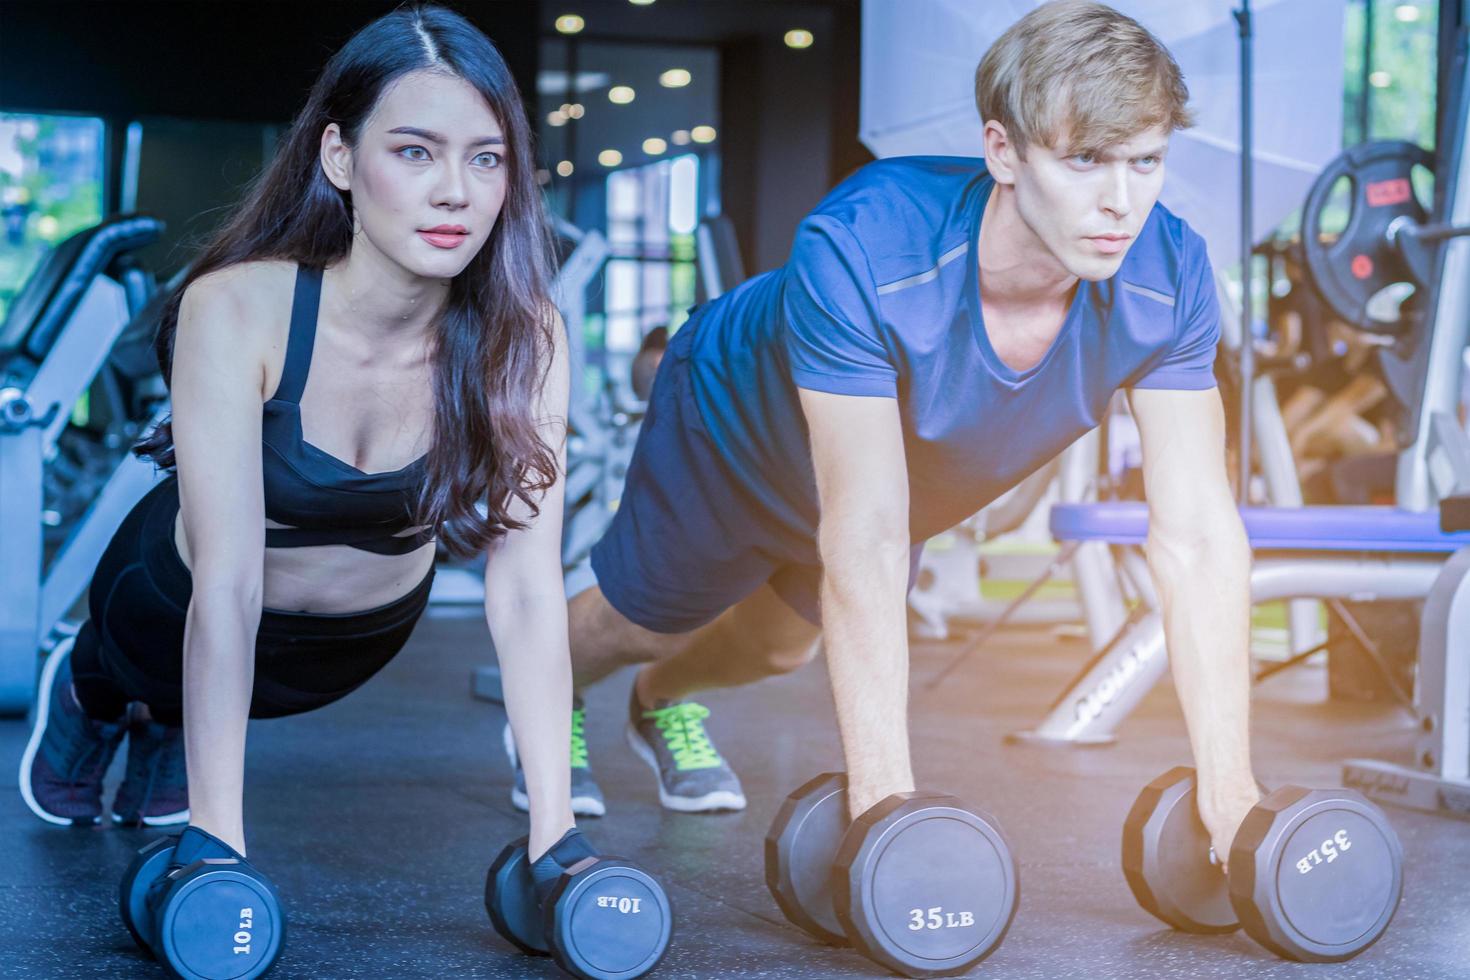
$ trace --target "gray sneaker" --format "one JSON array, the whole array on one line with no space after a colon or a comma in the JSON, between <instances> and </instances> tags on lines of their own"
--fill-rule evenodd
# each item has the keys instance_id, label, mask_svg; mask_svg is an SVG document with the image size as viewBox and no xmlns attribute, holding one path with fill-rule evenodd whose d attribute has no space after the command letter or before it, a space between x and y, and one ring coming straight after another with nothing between
<instances>
[{"instance_id":1,"label":"gray sneaker","mask_svg":"<svg viewBox=\"0 0 1470 980\"><path fill-rule=\"evenodd\" d=\"M585 733L585 710L580 699L576 699L573 706L570 754L571 774L571 803L573 814L579 816L601 817L606 813L605 801L601 790L590 771ZM514 774L511 798L514 807L523 812L529 812L529 800L511 726L506 724L503 734L503 743Z\"/></svg>"},{"instance_id":2,"label":"gray sneaker","mask_svg":"<svg viewBox=\"0 0 1470 980\"><path fill-rule=\"evenodd\" d=\"M746 801L740 781L716 750L704 728L704 721L710 714L709 709L693 701L670 702L661 700L653 709L643 709L637 698L635 683L630 699L630 718L626 731L628 744L650 767L658 777L660 802L665 808L682 812L704 812L745 809Z\"/></svg>"}]
</instances>

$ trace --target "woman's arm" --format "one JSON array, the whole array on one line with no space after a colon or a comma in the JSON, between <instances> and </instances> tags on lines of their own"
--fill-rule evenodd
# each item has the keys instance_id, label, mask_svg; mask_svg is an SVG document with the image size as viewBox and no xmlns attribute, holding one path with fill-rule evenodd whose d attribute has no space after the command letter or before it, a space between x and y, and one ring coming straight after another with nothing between
<instances>
[{"instance_id":1,"label":"woman's arm","mask_svg":"<svg viewBox=\"0 0 1470 980\"><path fill-rule=\"evenodd\" d=\"M182 514L191 563L193 591L186 621L183 660L183 707L191 822L245 854L242 809L245 734L253 684L255 638L262 606L264 527L261 432L264 379L263 334L255 329L243 271L230 270L192 283L181 302L172 373L172 409Z\"/></svg>"},{"instance_id":2,"label":"woman's arm","mask_svg":"<svg viewBox=\"0 0 1470 980\"><path fill-rule=\"evenodd\" d=\"M564 327L558 314L553 326L554 341L549 369L535 409L543 438L554 451L557 464L556 484L539 498L540 514L533 519L523 503L513 508L514 516L530 523L501 537L489 550L486 574L486 616L501 668L505 703L525 775L531 818L529 852L534 861L574 825L570 802L570 737L572 690L566 600L561 565L568 374Z\"/></svg>"}]
</instances>

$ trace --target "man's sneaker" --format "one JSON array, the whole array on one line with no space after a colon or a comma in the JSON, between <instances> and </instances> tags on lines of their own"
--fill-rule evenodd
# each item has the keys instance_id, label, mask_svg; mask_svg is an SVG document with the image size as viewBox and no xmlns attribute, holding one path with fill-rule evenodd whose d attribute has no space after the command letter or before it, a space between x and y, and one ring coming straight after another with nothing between
<instances>
[{"instance_id":1,"label":"man's sneaker","mask_svg":"<svg viewBox=\"0 0 1470 980\"><path fill-rule=\"evenodd\" d=\"M605 814L606 808L602 791L590 772L586 739L584 731L585 711L581 699L573 702L570 755L571 775L571 805L574 816L600 817ZM511 795L513 805L523 812L529 812L529 802L522 770L510 725L506 724L503 734L504 747L514 773L514 782Z\"/></svg>"},{"instance_id":2,"label":"man's sneaker","mask_svg":"<svg viewBox=\"0 0 1470 980\"><path fill-rule=\"evenodd\" d=\"M126 772L113 801L113 820L119 824L153 826L187 823L190 817L184 747L183 728L169 727L143 717L134 717L129 722Z\"/></svg>"},{"instance_id":3,"label":"man's sneaker","mask_svg":"<svg viewBox=\"0 0 1470 980\"><path fill-rule=\"evenodd\" d=\"M739 779L714 747L704 727L704 721L710 714L709 709L692 701L673 702L661 701L652 709L643 709L638 700L635 683L630 702L630 719L626 730L629 746L653 769L658 778L660 803L666 808L683 812L704 812L722 810L743 810L747 805Z\"/></svg>"},{"instance_id":4,"label":"man's sneaker","mask_svg":"<svg viewBox=\"0 0 1470 980\"><path fill-rule=\"evenodd\" d=\"M58 644L45 664L39 685L34 723L19 769L19 787L26 805L41 819L56 825L94 825L100 822L102 782L125 731L124 720L103 723L89 718L73 696L70 656L74 640L69 637Z\"/></svg>"}]
</instances>

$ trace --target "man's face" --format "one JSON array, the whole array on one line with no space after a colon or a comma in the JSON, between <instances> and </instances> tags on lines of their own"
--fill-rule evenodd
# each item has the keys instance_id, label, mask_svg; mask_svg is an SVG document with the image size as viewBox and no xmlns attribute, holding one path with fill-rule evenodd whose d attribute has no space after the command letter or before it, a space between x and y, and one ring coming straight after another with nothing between
<instances>
[{"instance_id":1,"label":"man's face","mask_svg":"<svg viewBox=\"0 0 1470 980\"><path fill-rule=\"evenodd\" d=\"M1064 137L1055 149L1034 144L1028 148L1025 159L1014 159L1016 205L1023 220L1067 273L1088 280L1103 280L1115 275L1162 190L1169 131L1162 125L1123 142L1102 148L1071 148Z\"/></svg>"}]
</instances>

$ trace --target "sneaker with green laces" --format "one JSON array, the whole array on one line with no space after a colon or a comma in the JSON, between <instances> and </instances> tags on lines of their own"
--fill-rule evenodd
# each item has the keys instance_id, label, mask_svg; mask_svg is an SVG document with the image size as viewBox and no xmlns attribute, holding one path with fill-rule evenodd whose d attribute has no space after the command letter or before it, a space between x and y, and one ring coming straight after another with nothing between
<instances>
[{"instance_id":1,"label":"sneaker with green laces","mask_svg":"<svg viewBox=\"0 0 1470 980\"><path fill-rule=\"evenodd\" d=\"M579 816L601 817L606 813L605 801L601 790L590 771L585 733L585 709L579 697L574 702L572 717L570 755L571 775L571 803L573 814ZM529 800L511 726L506 724L503 734L503 743L514 774L511 798L514 807L523 812L529 812Z\"/></svg>"},{"instance_id":2,"label":"sneaker with green laces","mask_svg":"<svg viewBox=\"0 0 1470 980\"><path fill-rule=\"evenodd\" d=\"M658 777L660 802L665 808L682 812L706 812L744 809L747 804L740 781L715 748L703 725L710 712L705 706L691 701L660 701L651 709L644 709L638 700L635 683L630 699L630 718L626 732L629 745L650 767Z\"/></svg>"}]
</instances>

